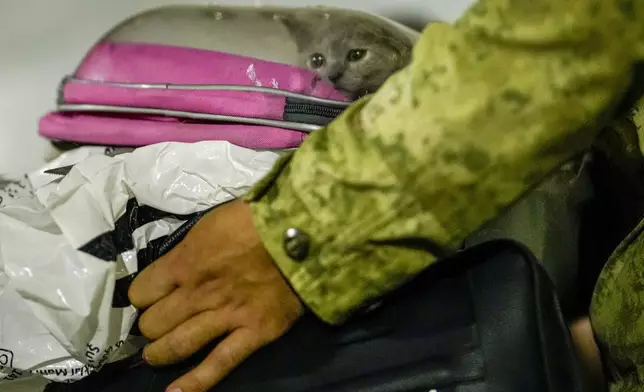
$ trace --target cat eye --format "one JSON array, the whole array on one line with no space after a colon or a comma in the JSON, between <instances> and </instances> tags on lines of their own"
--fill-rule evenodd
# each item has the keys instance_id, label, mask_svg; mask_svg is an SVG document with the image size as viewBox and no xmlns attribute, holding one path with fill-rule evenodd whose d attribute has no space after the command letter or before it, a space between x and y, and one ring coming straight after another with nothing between
<instances>
[{"instance_id":1,"label":"cat eye","mask_svg":"<svg viewBox=\"0 0 644 392\"><path fill-rule=\"evenodd\" d=\"M312 68L319 68L323 66L326 61L325 56L319 53L316 53L310 56L310 63Z\"/></svg>"},{"instance_id":2,"label":"cat eye","mask_svg":"<svg viewBox=\"0 0 644 392\"><path fill-rule=\"evenodd\" d=\"M364 58L367 53L367 51L363 49L353 49L348 52L347 56L347 60L351 62L359 61L360 60Z\"/></svg>"}]
</instances>

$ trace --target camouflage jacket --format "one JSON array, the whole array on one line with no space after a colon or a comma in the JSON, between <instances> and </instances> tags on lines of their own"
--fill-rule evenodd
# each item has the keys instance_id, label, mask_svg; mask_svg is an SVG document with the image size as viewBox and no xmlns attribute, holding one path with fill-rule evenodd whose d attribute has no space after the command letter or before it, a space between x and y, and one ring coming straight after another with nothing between
<instances>
[{"instance_id":1,"label":"camouflage jacket","mask_svg":"<svg viewBox=\"0 0 644 392\"><path fill-rule=\"evenodd\" d=\"M613 118L626 90L632 85L633 68L644 53L644 0L532 0L480 0L454 24L430 23L415 46L412 64L394 76L374 95L357 102L325 130L312 134L297 151L284 157L248 196L263 242L297 293L312 311L328 323L339 323L356 310L398 286L432 263L437 256L405 246L407 238L428 238L439 248L449 249L500 212L557 167L593 143L602 128ZM611 356L617 378L631 377L634 369L644 371L644 329L644 270L638 269L644 247L641 225L617 252L602 275L593 303L592 318L599 339Z\"/></svg>"}]
</instances>

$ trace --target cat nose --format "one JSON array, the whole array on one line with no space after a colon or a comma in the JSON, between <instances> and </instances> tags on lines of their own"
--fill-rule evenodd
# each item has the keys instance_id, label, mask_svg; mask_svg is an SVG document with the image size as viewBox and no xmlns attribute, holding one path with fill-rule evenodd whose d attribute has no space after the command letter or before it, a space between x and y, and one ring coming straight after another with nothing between
<instances>
[{"instance_id":1,"label":"cat nose","mask_svg":"<svg viewBox=\"0 0 644 392\"><path fill-rule=\"evenodd\" d=\"M336 83L342 78L343 74L343 72L336 72L338 73L331 74L329 75L329 79L331 82Z\"/></svg>"}]
</instances>

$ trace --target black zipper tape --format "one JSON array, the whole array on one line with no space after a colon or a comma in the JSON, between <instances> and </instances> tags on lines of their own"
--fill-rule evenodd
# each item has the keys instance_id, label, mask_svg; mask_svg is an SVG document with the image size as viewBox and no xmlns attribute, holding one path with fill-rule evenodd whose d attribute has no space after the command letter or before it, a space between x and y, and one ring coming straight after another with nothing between
<instances>
[{"instance_id":1,"label":"black zipper tape","mask_svg":"<svg viewBox=\"0 0 644 392\"><path fill-rule=\"evenodd\" d=\"M323 126L328 124L340 115L345 109L329 105L308 102L300 99L286 98L284 110L283 120L293 122L310 124Z\"/></svg>"}]
</instances>

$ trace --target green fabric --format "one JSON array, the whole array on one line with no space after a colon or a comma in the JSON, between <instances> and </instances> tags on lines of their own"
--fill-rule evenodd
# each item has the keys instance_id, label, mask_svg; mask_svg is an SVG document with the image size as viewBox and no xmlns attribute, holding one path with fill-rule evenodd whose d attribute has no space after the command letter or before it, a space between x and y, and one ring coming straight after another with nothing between
<instances>
[{"instance_id":1,"label":"green fabric","mask_svg":"<svg viewBox=\"0 0 644 392\"><path fill-rule=\"evenodd\" d=\"M590 310L592 325L601 347L610 377L615 380L610 391L644 391L644 226L643 219L615 250L606 264L597 282ZM607 134L600 137L601 145L614 160L619 162L616 166L622 172L620 178L628 181L622 188L630 195L628 207L641 218L644 210L644 159L639 148L642 138L642 118L636 110L633 118L620 120L611 129L612 139ZM634 194L637 199L631 199Z\"/></svg>"},{"instance_id":2,"label":"green fabric","mask_svg":"<svg viewBox=\"0 0 644 392\"><path fill-rule=\"evenodd\" d=\"M270 174L247 195L265 246L300 297L314 313L329 323L339 323L366 304L404 283L435 260L435 256L403 246L405 239L422 236L445 248L453 247L486 222L495 217L558 166L591 145L631 80L631 70L641 50L644 1L584 0L567 1L553 0L484 0L477 3L454 25L435 23L428 26L415 48L412 64L391 78L375 95L357 102L325 130L311 134L300 149L282 159ZM592 311L598 335L613 354L644 367L640 357L627 347L644 335L644 324L636 334L627 326L639 321L642 310L621 317L612 307L625 301L634 308L642 301L631 293L644 285L638 270L622 276L609 270L603 276ZM301 229L311 237L310 253L305 261L291 260L283 249L284 232L292 227ZM636 262L631 253L644 252L644 245L613 259L612 265Z\"/></svg>"}]
</instances>

